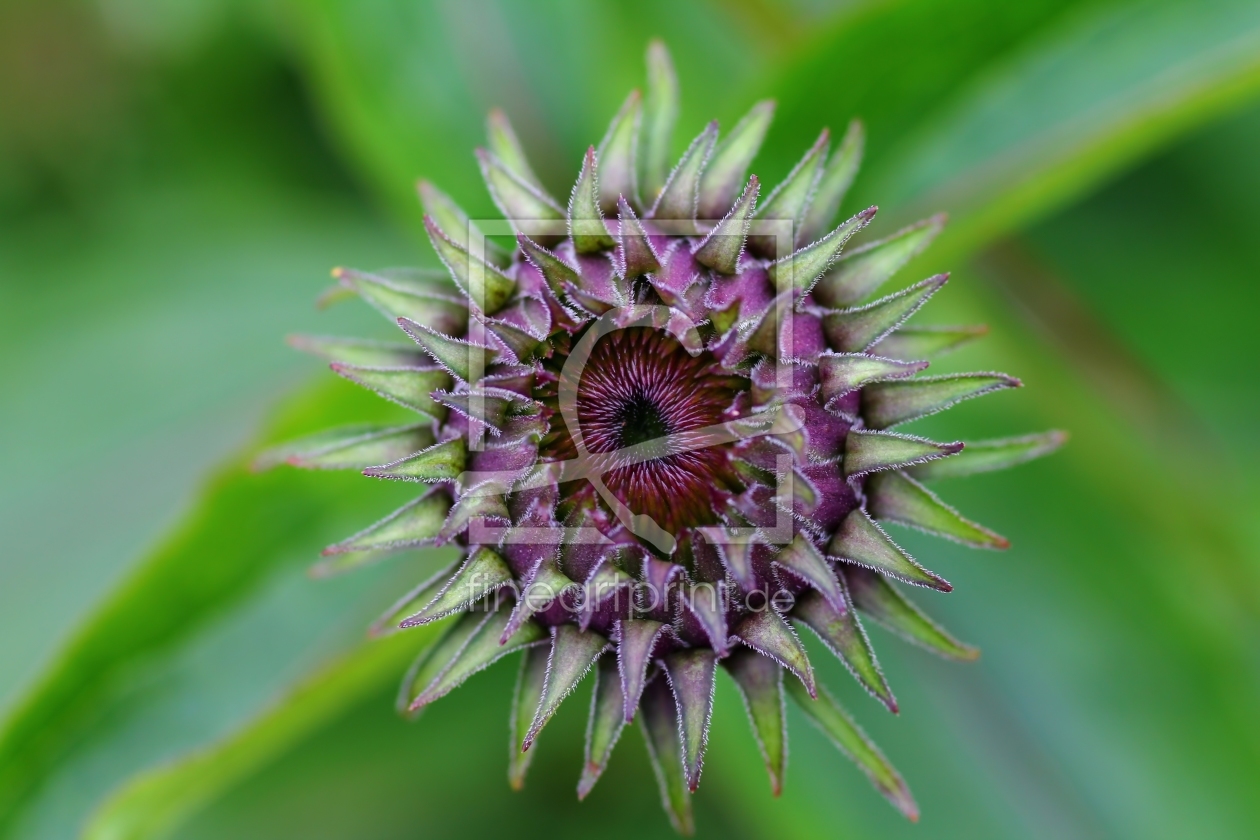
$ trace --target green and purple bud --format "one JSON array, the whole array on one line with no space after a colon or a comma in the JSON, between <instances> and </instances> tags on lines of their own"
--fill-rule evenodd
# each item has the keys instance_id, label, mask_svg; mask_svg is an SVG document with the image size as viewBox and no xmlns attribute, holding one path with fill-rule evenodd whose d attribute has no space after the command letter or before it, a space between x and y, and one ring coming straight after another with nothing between
<instances>
[{"instance_id":1,"label":"green and purple bud","mask_svg":"<svg viewBox=\"0 0 1260 840\"><path fill-rule=\"evenodd\" d=\"M463 559L399 599L372 628L380 634L445 620L445 634L422 653L404 679L399 704L413 714L509 653L521 660L512 713L511 784L523 785L532 746L562 702L590 671L596 675L578 796L586 796L601 775L624 726L637 719L643 728L667 812L679 832L693 831L689 797L700 782L717 671L725 668L741 692L776 795L781 789L788 750L783 698L790 696L904 815L919 814L903 780L817 679L798 633L807 627L875 699L895 714L898 707L862 626L867 618L946 658L970 660L979 654L935 625L902 591L906 584L947 593L952 585L909 555L883 528L889 521L977 547L1003 549L1007 540L961 516L920 482L1010 466L1057 449L1062 433L977 443L937 442L893 431L898 425L1020 382L1001 373L923 376L929 357L984 334L980 327L921 327L904 323L948 280L941 274L884 296L883 285L942 230L937 216L877 241L848 247L876 213L874 206L836 224L835 217L860 162L864 134L855 121L833 151L826 130L779 187L765 191L750 168L773 114L773 103L761 102L725 137L708 124L671 171L666 164L677 107L677 83L664 45L652 44L646 95L630 94L599 145L586 152L566 204L547 194L502 112L491 113L488 146L477 154L488 189L505 220L472 220L432 184L420 184L427 231L446 271L334 272L340 284L397 323L409 340L396 343L300 337L293 344L331 360L334 372L418 413L417 423L398 427L334 429L271 453L268 460L308 468L356 469L371 477L427 484L419 498L325 551L338 569L388 551L431 545L457 545ZM518 243L511 253L486 237L503 233Z\"/></svg>"}]
</instances>

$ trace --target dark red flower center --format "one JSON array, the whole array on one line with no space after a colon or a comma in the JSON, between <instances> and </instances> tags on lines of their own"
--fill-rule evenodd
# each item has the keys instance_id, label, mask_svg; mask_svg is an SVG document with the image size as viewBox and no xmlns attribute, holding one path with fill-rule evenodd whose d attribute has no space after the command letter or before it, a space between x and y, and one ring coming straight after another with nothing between
<instances>
[{"instance_id":1,"label":"dark red flower center","mask_svg":"<svg viewBox=\"0 0 1260 840\"><path fill-rule=\"evenodd\" d=\"M649 515L665 530L675 534L684 527L714 522L716 508L731 486L726 447L688 448L689 432L722 423L741 382L723 371L709 352L691 356L672 336L647 328L631 328L609 333L596 343L578 382L577 411L585 447L592 453L618 453L631 447L639 448L619 459L627 463L609 470L603 478L610 491L635 513Z\"/></svg>"}]
</instances>

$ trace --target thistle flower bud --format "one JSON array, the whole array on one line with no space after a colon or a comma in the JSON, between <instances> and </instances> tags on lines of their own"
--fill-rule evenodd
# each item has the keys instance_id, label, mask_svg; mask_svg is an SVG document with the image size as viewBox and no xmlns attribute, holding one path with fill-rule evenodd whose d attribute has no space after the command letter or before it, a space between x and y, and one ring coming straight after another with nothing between
<instances>
[{"instance_id":1,"label":"thistle flower bud","mask_svg":"<svg viewBox=\"0 0 1260 840\"><path fill-rule=\"evenodd\" d=\"M783 698L788 694L900 811L913 820L919 812L903 780L816 678L798 631L807 627L890 712L899 709L862 625L867 618L946 658L968 660L979 654L938 627L901 591L908 585L949 593L952 585L910 556L883 528L890 521L977 547L1006 549L1007 540L963 517L919 482L1009 466L1051 451L1063 441L1061 433L973 444L931 441L891 429L968 399L1021 384L1003 373L921 376L931 356L983 334L983 328L904 326L948 279L943 274L880 297L886 282L942 230L938 216L866 245L848 246L876 214L872 206L837 224L834 218L860 162L864 135L855 121L833 152L826 130L781 185L768 191L748 172L774 111L761 102L725 137L708 125L670 171L665 164L677 108L677 84L663 44L650 46L648 92L630 94L598 147L587 150L566 204L546 193L502 111L491 114L489 148L477 152L486 184L507 222L473 221L435 186L421 184L428 234L458 295L424 272L334 272L340 284L395 321L410 340L399 344L299 337L294 345L331 359L333 371L420 415L411 426L335 430L288 446L270 459L308 468L351 468L375 478L425 483L421 497L327 550L341 567L385 551L425 545L457 545L463 559L392 606L373 629L379 633L447 619L445 635L422 653L403 681L401 705L414 713L501 658L517 652L522 667L513 701L511 783L523 785L530 751L555 711L589 671L595 682L579 796L593 789L626 723L642 724L666 810L679 832L692 831L689 797L700 782L717 670L726 668L740 690L776 796L782 787L788 749ZM510 253L481 231L516 237Z\"/></svg>"}]
</instances>

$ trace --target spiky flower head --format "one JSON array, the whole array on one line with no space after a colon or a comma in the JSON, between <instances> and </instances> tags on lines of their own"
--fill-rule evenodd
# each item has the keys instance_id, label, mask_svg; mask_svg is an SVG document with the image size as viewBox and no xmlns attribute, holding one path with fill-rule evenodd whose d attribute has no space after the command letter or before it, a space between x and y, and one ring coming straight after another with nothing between
<instances>
[{"instance_id":1,"label":"spiky flower head","mask_svg":"<svg viewBox=\"0 0 1260 840\"><path fill-rule=\"evenodd\" d=\"M776 795L781 788L787 755L783 698L790 695L893 804L913 820L918 811L903 780L816 678L797 630L808 627L872 696L894 713L898 707L863 629L860 614L947 658L969 660L978 654L930 621L901 591L903 583L947 593L952 586L893 542L881 523L895 522L981 548L1006 548L1007 540L961 517L920 482L1000 468L1049 452L1063 440L1057 433L981 443L937 442L892 431L898 425L1020 382L997 372L921 377L930 357L984 333L982 328L903 325L948 279L942 273L880 298L883 284L937 235L940 216L846 251L844 246L873 219L874 206L832 226L862 153L862 128L854 122L832 152L826 130L779 186L764 194L756 176L744 178L772 118L773 103L760 103L724 137L711 122L667 170L678 88L663 45L650 46L647 96L631 93L597 148L588 149L566 206L553 198L532 171L504 115L491 113L488 148L477 152L488 189L507 221L474 222L433 185L420 184L428 234L446 273L335 271L338 281L397 323L412 342L395 344L303 337L296 344L331 359L333 371L419 413L421 421L404 427L334 430L287 447L278 455L296 466L353 468L375 478L426 483L422 496L324 552L345 565L383 551L426 545L458 545L463 559L403 597L376 624L378 633L445 620L445 636L424 651L404 679L401 706L414 713L509 653L522 659L512 713L511 783L520 787L538 733L582 678L596 671L579 796L586 796L601 774L623 727L637 717L643 727L666 810L678 831L692 831L689 796L700 780L717 669L726 668L741 692ZM509 232L516 238L511 252L485 236ZM447 271L462 295L442 288Z\"/></svg>"}]
</instances>

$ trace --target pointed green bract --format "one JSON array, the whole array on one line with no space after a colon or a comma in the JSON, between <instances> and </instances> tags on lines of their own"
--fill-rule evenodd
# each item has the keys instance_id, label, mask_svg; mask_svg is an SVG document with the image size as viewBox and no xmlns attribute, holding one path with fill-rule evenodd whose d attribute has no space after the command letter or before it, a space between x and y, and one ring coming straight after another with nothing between
<instances>
[{"instance_id":1,"label":"pointed green bract","mask_svg":"<svg viewBox=\"0 0 1260 840\"><path fill-rule=\"evenodd\" d=\"M738 195L748 169L760 148L774 115L775 103L771 99L757 103L717 145L701 180L698 219L717 220L727 215Z\"/></svg>"},{"instance_id":2,"label":"pointed green bract","mask_svg":"<svg viewBox=\"0 0 1260 840\"><path fill-rule=\"evenodd\" d=\"M842 522L827 547L827 555L845 562L880 570L912 584L947 592L952 590L952 586L942 578L919 565L876 524L865 511L858 509L850 513Z\"/></svg>"},{"instance_id":3,"label":"pointed green bract","mask_svg":"<svg viewBox=\"0 0 1260 840\"><path fill-rule=\"evenodd\" d=\"M897 703L878 664L873 650L846 594L839 608L815 591L801 596L792 614L793 618L811 629L819 638L845 665L862 686L895 714L898 710Z\"/></svg>"},{"instance_id":4,"label":"pointed green bract","mask_svg":"<svg viewBox=\"0 0 1260 840\"><path fill-rule=\"evenodd\" d=\"M369 628L368 635L372 638L391 636L403 629L403 622L433 600L446 587L449 579L461 563L457 562L448 565L410 590L396 601L375 620Z\"/></svg>"},{"instance_id":5,"label":"pointed green bract","mask_svg":"<svg viewBox=\"0 0 1260 840\"><path fill-rule=\"evenodd\" d=\"M599 658L585 742L584 766L577 788L579 800L584 799L602 774L626 723L623 711L624 704L615 656L607 655Z\"/></svg>"},{"instance_id":6,"label":"pointed green bract","mask_svg":"<svg viewBox=\"0 0 1260 840\"><path fill-rule=\"evenodd\" d=\"M488 319L485 323L485 328L505 347L518 363L527 363L533 360L542 349L546 339L525 330L520 327L502 320Z\"/></svg>"},{"instance_id":7,"label":"pointed green bract","mask_svg":"<svg viewBox=\"0 0 1260 840\"><path fill-rule=\"evenodd\" d=\"M315 302L316 308L322 310L351 299L357 296L357 292L352 287L338 282L324 289L317 297Z\"/></svg>"},{"instance_id":8,"label":"pointed green bract","mask_svg":"<svg viewBox=\"0 0 1260 840\"><path fill-rule=\"evenodd\" d=\"M964 449L961 442L942 444L913 436L874 431L851 431L846 438L843 467L847 476L852 477L880 471L907 467L954 455Z\"/></svg>"},{"instance_id":9,"label":"pointed green bract","mask_svg":"<svg viewBox=\"0 0 1260 840\"><path fill-rule=\"evenodd\" d=\"M404 618L400 623L401 627L406 628L423 625L468 608L489 593L511 582L513 578L510 568L499 554L481 545L467 558L453 576L449 576L439 591L417 611Z\"/></svg>"},{"instance_id":10,"label":"pointed green bract","mask_svg":"<svg viewBox=\"0 0 1260 840\"><path fill-rule=\"evenodd\" d=\"M881 240L864 245L846 254L819 283L814 292L818 304L828 307L852 306L867 298L888 280L913 257L922 252L942 230L946 220L943 214L922 221Z\"/></svg>"},{"instance_id":11,"label":"pointed green bract","mask_svg":"<svg viewBox=\"0 0 1260 840\"><path fill-rule=\"evenodd\" d=\"M725 532L726 542L718 542L716 546L722 563L727 573L744 594L756 590L757 582L752 564L752 558L753 542L736 540L731 533Z\"/></svg>"},{"instance_id":12,"label":"pointed green bract","mask_svg":"<svg viewBox=\"0 0 1260 840\"><path fill-rule=\"evenodd\" d=\"M653 651L662 634L668 632L669 625L648 619L624 619L618 622L617 639L618 664L624 702L624 717L627 723L631 721L639 704L639 699L644 690Z\"/></svg>"},{"instance_id":13,"label":"pointed green bract","mask_svg":"<svg viewBox=\"0 0 1260 840\"><path fill-rule=\"evenodd\" d=\"M647 218L655 220L675 220L687 222L695 221L700 179L716 139L718 131L716 122L711 122L691 143L677 165L670 174ZM690 233L689 229L682 232Z\"/></svg>"},{"instance_id":14,"label":"pointed green bract","mask_svg":"<svg viewBox=\"0 0 1260 840\"><path fill-rule=\"evenodd\" d=\"M677 119L679 104L679 88L672 61L663 42L655 40L649 44L647 52L647 88L644 102L640 147L642 200L649 205L653 204L665 182L669 168L674 125Z\"/></svg>"},{"instance_id":15,"label":"pointed green bract","mask_svg":"<svg viewBox=\"0 0 1260 840\"><path fill-rule=\"evenodd\" d=\"M782 254L785 247L790 252L796 245L799 228L819 177L830 139L830 132L824 128L817 140L781 183L771 192L756 212L756 219L791 221L790 238L780 243L774 235L758 234L750 237L750 247L762 256L773 257Z\"/></svg>"},{"instance_id":16,"label":"pointed green bract","mask_svg":"<svg viewBox=\"0 0 1260 840\"><path fill-rule=\"evenodd\" d=\"M871 207L848 220L822 239L803 247L769 266L767 270L771 280L779 288L789 285L797 289L803 294L809 293L817 280L840 254L844 246L853 235L867 225L876 213L876 207Z\"/></svg>"},{"instance_id":17,"label":"pointed green bract","mask_svg":"<svg viewBox=\"0 0 1260 840\"><path fill-rule=\"evenodd\" d=\"M896 522L978 548L1005 549L1011 545L1007 539L963 517L955 510L943 502L929 490L901 471L888 471L874 474L868 477L865 487L868 496L870 513L875 519Z\"/></svg>"},{"instance_id":18,"label":"pointed green bract","mask_svg":"<svg viewBox=\"0 0 1260 840\"><path fill-rule=\"evenodd\" d=\"M439 392L435 394L435 399L445 406L454 409L462 415L486 427L493 436L501 436L511 418L527 415L538 408L538 404L514 392L497 389L478 389L473 391L459 393Z\"/></svg>"},{"instance_id":19,"label":"pointed green bract","mask_svg":"<svg viewBox=\"0 0 1260 840\"><path fill-rule=\"evenodd\" d=\"M877 789L905 816L912 821L918 821L919 810L902 778L878 749L826 689L822 687L816 700L810 698L801 688L790 682L786 685L788 693L811 720L839 749L865 773Z\"/></svg>"},{"instance_id":20,"label":"pointed green bract","mask_svg":"<svg viewBox=\"0 0 1260 840\"><path fill-rule=\"evenodd\" d=\"M947 658L968 661L978 658L979 652L976 648L959 642L932 621L880 574L872 570L855 567L845 567L844 574L855 606L878 623L908 641Z\"/></svg>"},{"instance_id":21,"label":"pointed green bract","mask_svg":"<svg viewBox=\"0 0 1260 840\"><path fill-rule=\"evenodd\" d=\"M542 728L550 719L562 703L591 668L595 661L608 647L608 640L596 632L579 630L575 625L562 624L552 628L552 645L548 662L545 686L528 732L522 743L522 750L528 750Z\"/></svg>"},{"instance_id":22,"label":"pointed green bract","mask_svg":"<svg viewBox=\"0 0 1260 840\"><path fill-rule=\"evenodd\" d=\"M927 362L904 362L893 359L861 353L823 353L818 360L821 392L827 403L871 383L908 377L926 368Z\"/></svg>"},{"instance_id":23,"label":"pointed green bract","mask_svg":"<svg viewBox=\"0 0 1260 840\"><path fill-rule=\"evenodd\" d=\"M871 428L884 429L944 410L962 401L1003 389L1022 386L1018 379L999 373L970 373L939 376L875 384L863 389L862 398L862 414Z\"/></svg>"},{"instance_id":24,"label":"pointed green bract","mask_svg":"<svg viewBox=\"0 0 1260 840\"><path fill-rule=\"evenodd\" d=\"M578 624L579 628L585 630L597 609L612 600L616 606L633 604L633 588L636 583L635 578L623 571L611 559L604 559L583 583L584 596Z\"/></svg>"},{"instance_id":25,"label":"pointed green bract","mask_svg":"<svg viewBox=\"0 0 1260 840\"><path fill-rule=\"evenodd\" d=\"M1011 438L969 442L960 457L942 462L916 464L906 471L916 479L925 480L964 476L1005 469L1052 453L1067 441L1067 433L1060 431L1050 431L1042 433Z\"/></svg>"},{"instance_id":26,"label":"pointed green bract","mask_svg":"<svg viewBox=\"0 0 1260 840\"><path fill-rule=\"evenodd\" d=\"M783 667L792 672L812 696L816 689L813 671L804 647L789 625L774 609L768 605L746 618L734 629L734 635L754 650L773 659Z\"/></svg>"},{"instance_id":27,"label":"pointed green bract","mask_svg":"<svg viewBox=\"0 0 1260 840\"><path fill-rule=\"evenodd\" d=\"M468 306L462 301L442 294L436 290L397 280L344 268L334 269L333 276L393 322L403 316L454 335L462 335L468 326Z\"/></svg>"},{"instance_id":28,"label":"pointed green bract","mask_svg":"<svg viewBox=\"0 0 1260 840\"><path fill-rule=\"evenodd\" d=\"M781 359L786 348L781 347L782 329L780 314L789 306L796 295L794 289L789 288L784 291L767 307L760 320L748 334L744 344L747 351L772 359Z\"/></svg>"},{"instance_id":29,"label":"pointed green bract","mask_svg":"<svg viewBox=\"0 0 1260 840\"><path fill-rule=\"evenodd\" d=\"M541 244L548 245L558 242L564 237L561 233L548 230L541 232L534 229L536 223L564 222L565 211L549 196L533 185L521 179L504 165L502 161L492 153L479 149L477 155L484 180L493 200L500 211L516 232L529 235Z\"/></svg>"},{"instance_id":30,"label":"pointed green bract","mask_svg":"<svg viewBox=\"0 0 1260 840\"><path fill-rule=\"evenodd\" d=\"M568 286L579 287L581 282L578 272L555 254L524 235L518 235L517 239L525 256L543 275L549 287L559 299L563 300Z\"/></svg>"},{"instance_id":31,"label":"pointed green bract","mask_svg":"<svg viewBox=\"0 0 1260 840\"><path fill-rule=\"evenodd\" d=\"M686 590L681 603L682 610L693 618L700 626L714 651L723 657L730 650L729 633L726 620L726 611L727 605L719 589L711 584L699 583Z\"/></svg>"},{"instance_id":32,"label":"pointed green bract","mask_svg":"<svg viewBox=\"0 0 1260 840\"><path fill-rule=\"evenodd\" d=\"M594 147L589 147L584 159L582 169L571 193L568 206L568 229L577 253L591 253L613 248L616 244L609 234L604 222L599 200L599 173L597 156Z\"/></svg>"},{"instance_id":33,"label":"pointed green bract","mask_svg":"<svg viewBox=\"0 0 1260 840\"><path fill-rule=\"evenodd\" d=\"M388 283L396 284L407 289L412 289L422 292L436 293L448 288L448 274L441 269L435 268L423 268L411 266L393 266L374 270L370 274Z\"/></svg>"},{"instance_id":34,"label":"pointed green bract","mask_svg":"<svg viewBox=\"0 0 1260 840\"><path fill-rule=\"evenodd\" d=\"M348 338L302 335L289 335L286 342L295 349L321 357L328 361L363 367L414 367L423 365L427 357L414 346L402 343Z\"/></svg>"},{"instance_id":35,"label":"pointed green bract","mask_svg":"<svg viewBox=\"0 0 1260 840\"><path fill-rule=\"evenodd\" d=\"M424 690L438 680L458 659L460 655L478 635L479 631L495 617L493 612L478 612L464 614L449 624L439 641L417 656L405 675L400 686L396 704L399 711L404 712L414 711L412 703L415 698L423 695Z\"/></svg>"},{"instance_id":36,"label":"pointed green bract","mask_svg":"<svg viewBox=\"0 0 1260 840\"><path fill-rule=\"evenodd\" d=\"M492 314L502 308L515 290L515 282L486 262L472 257L466 249L445 236L430 217L425 216L425 226L431 243L456 284L474 305L482 311Z\"/></svg>"},{"instance_id":37,"label":"pointed green bract","mask_svg":"<svg viewBox=\"0 0 1260 840\"><path fill-rule=\"evenodd\" d=\"M679 731L677 707L671 690L664 675L658 675L644 690L640 707L642 711L640 719L649 756L658 784L663 806L675 831L685 836L695 834L690 796L681 758L683 749Z\"/></svg>"},{"instance_id":38,"label":"pointed green bract","mask_svg":"<svg viewBox=\"0 0 1260 840\"><path fill-rule=\"evenodd\" d=\"M446 638L424 658L404 682L404 692L413 695L405 709L415 712L453 690L474 674L482 670L508 654L527 646L536 644L546 639L546 631L537 623L527 622L505 640L500 640L501 630L507 625L508 615L506 608L491 613L469 612L459 619L451 632L452 640L448 646Z\"/></svg>"},{"instance_id":39,"label":"pointed green bract","mask_svg":"<svg viewBox=\"0 0 1260 840\"><path fill-rule=\"evenodd\" d=\"M803 534L797 534L792 543L775 556L774 564L789 572L792 576L815 589L838 609L844 606L844 598L841 586L833 570L811 540Z\"/></svg>"},{"instance_id":40,"label":"pointed green bract","mask_svg":"<svg viewBox=\"0 0 1260 840\"><path fill-rule=\"evenodd\" d=\"M570 590L580 588L578 584L559 571L552 560L546 560L540 563L521 590L518 601L503 629L501 641L505 642L523 626L530 624L530 618Z\"/></svg>"},{"instance_id":41,"label":"pointed green bract","mask_svg":"<svg viewBox=\"0 0 1260 840\"><path fill-rule=\"evenodd\" d=\"M625 297L621 295L618 289L614 289L612 295L602 296L590 293L579 287L568 287L566 291L570 299L582 310L596 316L604 314L625 302Z\"/></svg>"},{"instance_id":42,"label":"pointed green bract","mask_svg":"<svg viewBox=\"0 0 1260 840\"><path fill-rule=\"evenodd\" d=\"M812 241L829 229L860 166L864 143L864 129L862 123L855 119L850 122L839 148L828 160L820 177L813 197L798 230L797 243L802 244Z\"/></svg>"},{"instance_id":43,"label":"pointed green bract","mask_svg":"<svg viewBox=\"0 0 1260 840\"><path fill-rule=\"evenodd\" d=\"M526 774L536 752L521 749L521 745L528 736L535 712L542 700L545 688L550 650L546 646L538 645L524 650L513 696L511 711L511 729L509 745L509 764L508 777L511 788L518 791L524 788Z\"/></svg>"},{"instance_id":44,"label":"pointed green bract","mask_svg":"<svg viewBox=\"0 0 1260 840\"><path fill-rule=\"evenodd\" d=\"M417 185L424 211L450 240L471 253L479 246L485 260L499 268L506 268L511 263L511 255L492 240L488 239L461 208L447 195L423 179Z\"/></svg>"},{"instance_id":45,"label":"pointed green bract","mask_svg":"<svg viewBox=\"0 0 1260 840\"><path fill-rule=\"evenodd\" d=\"M529 185L540 192L545 193L544 187L533 171L528 162L522 146L504 111L495 107L487 114L487 144L490 152L495 155L505 168L519 180Z\"/></svg>"},{"instance_id":46,"label":"pointed green bract","mask_svg":"<svg viewBox=\"0 0 1260 840\"><path fill-rule=\"evenodd\" d=\"M773 795L777 797L781 794L787 757L787 740L786 717L784 713L783 669L772 659L749 649L741 649L722 661L739 688L758 746L766 765Z\"/></svg>"},{"instance_id":47,"label":"pointed green bract","mask_svg":"<svg viewBox=\"0 0 1260 840\"><path fill-rule=\"evenodd\" d=\"M712 650L694 648L668 655L662 661L677 707L677 724L681 737L683 770L688 790L694 792L697 788L702 768L712 708L717 657Z\"/></svg>"},{"instance_id":48,"label":"pointed green bract","mask_svg":"<svg viewBox=\"0 0 1260 840\"><path fill-rule=\"evenodd\" d=\"M450 375L445 371L435 367L415 368L366 368L334 363L329 367L339 375L371 390L388 400L438 420L445 418L445 410L430 396L433 392L452 385Z\"/></svg>"},{"instance_id":49,"label":"pointed green bract","mask_svg":"<svg viewBox=\"0 0 1260 840\"><path fill-rule=\"evenodd\" d=\"M469 488L459 499L452 508L439 534L439 544L447 543L467 530L472 520L476 518L481 518L499 525L510 525L509 513L504 495L486 491L486 485L475 488Z\"/></svg>"},{"instance_id":50,"label":"pointed green bract","mask_svg":"<svg viewBox=\"0 0 1260 840\"><path fill-rule=\"evenodd\" d=\"M454 480L464 471L468 445L463 437L456 437L390 463L365 469L363 474L372 477L429 482L434 482Z\"/></svg>"},{"instance_id":51,"label":"pointed green bract","mask_svg":"<svg viewBox=\"0 0 1260 840\"><path fill-rule=\"evenodd\" d=\"M755 175L750 178L746 187L730 211L698 247L694 254L696 261L720 274L729 275L737 273L739 258L743 252L759 189L759 182Z\"/></svg>"},{"instance_id":52,"label":"pointed green bract","mask_svg":"<svg viewBox=\"0 0 1260 840\"><path fill-rule=\"evenodd\" d=\"M800 468L794 468L792 472L793 480L791 486L791 501L792 509L803 515L809 515L815 511L822 499L815 486L805 475Z\"/></svg>"},{"instance_id":53,"label":"pointed green bract","mask_svg":"<svg viewBox=\"0 0 1260 840\"><path fill-rule=\"evenodd\" d=\"M631 92L611 123L597 150L601 171L599 182L599 207L606 216L616 213L619 198L624 196L627 201L638 204L636 167L637 141L640 125L642 104L639 90Z\"/></svg>"},{"instance_id":54,"label":"pointed green bract","mask_svg":"<svg viewBox=\"0 0 1260 840\"><path fill-rule=\"evenodd\" d=\"M839 352L860 352L866 350L893 331L918 310L948 279L948 274L940 274L904 290L862 307L831 312L824 316L823 328L830 345Z\"/></svg>"},{"instance_id":55,"label":"pointed green bract","mask_svg":"<svg viewBox=\"0 0 1260 840\"><path fill-rule=\"evenodd\" d=\"M292 441L264 452L254 460L254 469L261 470L283 463L307 469L353 469L362 470L373 465L396 460L433 444L434 436L430 422L390 427L357 425L332 429Z\"/></svg>"},{"instance_id":56,"label":"pointed green bract","mask_svg":"<svg viewBox=\"0 0 1260 840\"><path fill-rule=\"evenodd\" d=\"M480 356L482 369L496 361L499 352L494 348L445 335L425 325L404 318L399 320L399 324L406 333L414 339L429 356L448 372L468 383L472 378L473 354Z\"/></svg>"},{"instance_id":57,"label":"pointed green bract","mask_svg":"<svg viewBox=\"0 0 1260 840\"><path fill-rule=\"evenodd\" d=\"M898 360L926 359L942 355L987 334L989 328L984 325L952 326L901 327L878 342L874 349L879 354Z\"/></svg>"},{"instance_id":58,"label":"pointed green bract","mask_svg":"<svg viewBox=\"0 0 1260 840\"><path fill-rule=\"evenodd\" d=\"M618 203L619 236L621 248L616 258L623 278L629 279L645 274L657 271L661 266L660 260L642 224L626 200L622 197Z\"/></svg>"},{"instance_id":59,"label":"pointed green bract","mask_svg":"<svg viewBox=\"0 0 1260 840\"><path fill-rule=\"evenodd\" d=\"M429 543L437 536L451 506L450 498L443 491L435 490L403 506L383 519L354 535L325 549L323 555L331 555L382 549L390 549L416 546Z\"/></svg>"}]
</instances>

